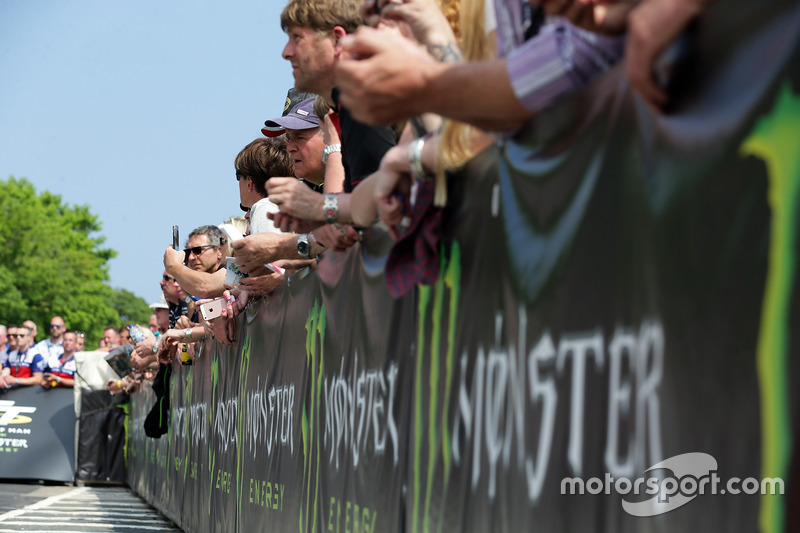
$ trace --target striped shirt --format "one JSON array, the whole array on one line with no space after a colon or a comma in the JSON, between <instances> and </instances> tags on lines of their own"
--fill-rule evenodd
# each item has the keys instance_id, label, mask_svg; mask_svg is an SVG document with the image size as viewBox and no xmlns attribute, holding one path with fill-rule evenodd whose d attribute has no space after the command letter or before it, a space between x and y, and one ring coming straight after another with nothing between
<instances>
[{"instance_id":1,"label":"striped shirt","mask_svg":"<svg viewBox=\"0 0 800 533\"><path fill-rule=\"evenodd\" d=\"M580 29L561 17L548 17L537 35L526 41L524 37L524 18L521 0L495 0L495 11L497 19L497 34L498 56L507 58L507 72L515 95L527 109L537 112L547 108L563 96L570 94L585 86L598 75L613 67L623 57L625 36L606 36Z\"/></svg>"}]
</instances>

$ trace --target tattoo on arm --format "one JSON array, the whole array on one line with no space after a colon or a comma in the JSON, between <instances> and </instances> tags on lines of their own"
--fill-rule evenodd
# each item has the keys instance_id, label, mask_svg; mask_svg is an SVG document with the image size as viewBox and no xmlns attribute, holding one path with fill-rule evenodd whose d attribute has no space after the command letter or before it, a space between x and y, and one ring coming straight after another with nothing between
<instances>
[{"instance_id":1,"label":"tattoo on arm","mask_svg":"<svg viewBox=\"0 0 800 533\"><path fill-rule=\"evenodd\" d=\"M430 46L429 51L434 58L441 62L459 62L463 60L463 57L460 48L457 43L451 41L443 45L434 45Z\"/></svg>"}]
</instances>

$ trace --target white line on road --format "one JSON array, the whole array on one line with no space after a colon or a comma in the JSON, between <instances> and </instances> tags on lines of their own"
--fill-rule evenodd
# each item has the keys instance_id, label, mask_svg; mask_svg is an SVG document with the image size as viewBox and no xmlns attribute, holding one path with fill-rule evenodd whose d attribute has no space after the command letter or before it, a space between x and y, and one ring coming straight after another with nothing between
<instances>
[{"instance_id":1,"label":"white line on road","mask_svg":"<svg viewBox=\"0 0 800 533\"><path fill-rule=\"evenodd\" d=\"M56 502L66 498L84 493L88 490L86 487L78 487L68 492L50 497L16 510L0 515L0 522L22 515L30 511L46 507Z\"/></svg>"}]
</instances>

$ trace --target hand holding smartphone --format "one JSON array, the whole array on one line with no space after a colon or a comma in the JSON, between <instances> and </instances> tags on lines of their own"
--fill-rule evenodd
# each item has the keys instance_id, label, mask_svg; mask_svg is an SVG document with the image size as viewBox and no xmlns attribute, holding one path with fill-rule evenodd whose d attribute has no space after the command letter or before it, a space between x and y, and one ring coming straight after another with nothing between
<instances>
[{"instance_id":1,"label":"hand holding smartphone","mask_svg":"<svg viewBox=\"0 0 800 533\"><path fill-rule=\"evenodd\" d=\"M229 302L223 297L219 297L200 305L200 311L204 320L209 321L220 316L221 316L222 310L226 308ZM231 303L235 302L235 297L231 296Z\"/></svg>"}]
</instances>

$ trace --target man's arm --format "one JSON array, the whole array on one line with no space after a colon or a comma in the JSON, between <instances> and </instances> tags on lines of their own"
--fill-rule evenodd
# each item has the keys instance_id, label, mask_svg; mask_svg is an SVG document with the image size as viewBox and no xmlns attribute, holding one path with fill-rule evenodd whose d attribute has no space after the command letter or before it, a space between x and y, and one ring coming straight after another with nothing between
<instances>
[{"instance_id":1,"label":"man's arm","mask_svg":"<svg viewBox=\"0 0 800 533\"><path fill-rule=\"evenodd\" d=\"M19 385L40 385L43 380L43 372L33 372L31 377L25 378L15 378L15 383Z\"/></svg>"},{"instance_id":2,"label":"man's arm","mask_svg":"<svg viewBox=\"0 0 800 533\"><path fill-rule=\"evenodd\" d=\"M164 266L168 273L175 277L183 290L187 293L200 298L214 298L222 295L224 291L224 285L225 273L224 268L213 273L209 273L196 271L184 265L182 261L183 253L175 250L170 245L165 252L164 257Z\"/></svg>"},{"instance_id":3,"label":"man's arm","mask_svg":"<svg viewBox=\"0 0 800 533\"><path fill-rule=\"evenodd\" d=\"M341 59L337 68L337 80L341 93L341 101L357 119L370 124L383 124L397 121L426 112L432 112L493 131L515 129L533 114L516 97L507 74L505 59L463 63L444 63L436 61L429 55L398 35L362 27L354 36L345 38L344 47L350 56L366 59Z\"/></svg>"},{"instance_id":4,"label":"man's arm","mask_svg":"<svg viewBox=\"0 0 800 533\"><path fill-rule=\"evenodd\" d=\"M285 235L269 233L263 233L248 236L233 242L232 246L235 252L236 264L241 266L243 271L250 272L268 263L282 259L300 260L305 259L298 252L297 248L299 235ZM324 251L324 247L310 239L310 258L315 257Z\"/></svg>"},{"instance_id":5,"label":"man's arm","mask_svg":"<svg viewBox=\"0 0 800 533\"><path fill-rule=\"evenodd\" d=\"M359 120L371 123L384 123L432 112L491 131L514 131L540 111L550 106L563 97L580 89L621 60L625 39L591 33L560 19L544 26L537 35L510 51L507 57L464 63L439 63L398 35L362 27L355 35L343 38L343 48L352 59L341 59L337 67L337 79L341 92L341 100Z\"/></svg>"}]
</instances>

